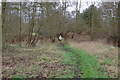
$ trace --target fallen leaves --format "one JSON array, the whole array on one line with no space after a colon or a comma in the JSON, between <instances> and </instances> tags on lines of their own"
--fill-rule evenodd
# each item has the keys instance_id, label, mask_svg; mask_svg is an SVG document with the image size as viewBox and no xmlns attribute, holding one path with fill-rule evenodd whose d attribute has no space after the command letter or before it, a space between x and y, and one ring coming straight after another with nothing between
<instances>
[{"instance_id":1,"label":"fallen leaves","mask_svg":"<svg viewBox=\"0 0 120 80\"><path fill-rule=\"evenodd\" d=\"M9 78L14 75L21 74L27 76L25 77L40 78L56 77L58 77L54 75L56 75L58 71L62 71L66 69L65 68L62 64L61 59L62 61L61 53L60 55L61 51L60 51L54 46L53 45L49 46L48 45L44 45L41 47L30 48L26 47L14 47L15 51L16 52L10 53L5 53L3 56L3 67L2 74L3 72L3 77L8 78L9 76ZM60 56L58 57L55 56ZM13 45L15 46L17 45Z\"/></svg>"}]
</instances>

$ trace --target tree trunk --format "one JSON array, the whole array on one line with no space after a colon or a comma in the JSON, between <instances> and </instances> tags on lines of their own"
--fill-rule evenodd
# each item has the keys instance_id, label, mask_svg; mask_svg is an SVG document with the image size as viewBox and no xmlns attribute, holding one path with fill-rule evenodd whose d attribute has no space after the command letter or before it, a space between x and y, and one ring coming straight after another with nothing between
<instances>
[{"instance_id":1,"label":"tree trunk","mask_svg":"<svg viewBox=\"0 0 120 80\"><path fill-rule=\"evenodd\" d=\"M119 0L118 7L118 28L120 28L119 25L120 27L120 2ZM118 29L118 35L120 35L120 29Z\"/></svg>"},{"instance_id":2,"label":"tree trunk","mask_svg":"<svg viewBox=\"0 0 120 80\"><path fill-rule=\"evenodd\" d=\"M93 25L94 23L94 16L93 12L94 14L93 10L94 11L92 7L90 18L91 18L90 21L91 19L90 23L91 33L91 41L93 41L94 37Z\"/></svg>"},{"instance_id":3,"label":"tree trunk","mask_svg":"<svg viewBox=\"0 0 120 80\"><path fill-rule=\"evenodd\" d=\"M6 33L5 35L6 31L6 25L5 20L6 12L5 14L6 8L6 0L3 2L2 3L2 50L6 49L7 46L5 42L6 38Z\"/></svg>"},{"instance_id":4,"label":"tree trunk","mask_svg":"<svg viewBox=\"0 0 120 80\"><path fill-rule=\"evenodd\" d=\"M20 21L20 26L19 37L19 46L21 46L21 1L19 7Z\"/></svg>"},{"instance_id":5,"label":"tree trunk","mask_svg":"<svg viewBox=\"0 0 120 80\"><path fill-rule=\"evenodd\" d=\"M118 29L119 27L118 32L118 47L120 47L120 2L119 0L118 7ZM119 76L120 78L120 73Z\"/></svg>"},{"instance_id":6,"label":"tree trunk","mask_svg":"<svg viewBox=\"0 0 120 80\"><path fill-rule=\"evenodd\" d=\"M32 7L33 7L32 10L33 8L32 19L31 26L29 32L28 45L30 46L32 41L33 35L32 35L34 27L34 23L35 15L35 2Z\"/></svg>"},{"instance_id":7,"label":"tree trunk","mask_svg":"<svg viewBox=\"0 0 120 80\"><path fill-rule=\"evenodd\" d=\"M34 47L37 39L37 34L36 34L33 40L32 40L30 45Z\"/></svg>"}]
</instances>

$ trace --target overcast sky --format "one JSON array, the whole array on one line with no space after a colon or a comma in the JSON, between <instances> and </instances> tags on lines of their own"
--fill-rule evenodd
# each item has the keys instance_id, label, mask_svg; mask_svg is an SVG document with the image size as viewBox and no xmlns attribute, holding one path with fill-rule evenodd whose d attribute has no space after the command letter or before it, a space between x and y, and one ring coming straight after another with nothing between
<instances>
[{"instance_id":1,"label":"overcast sky","mask_svg":"<svg viewBox=\"0 0 120 80\"><path fill-rule=\"evenodd\" d=\"M96 4L97 6L97 2L106 1L107 2L108 1L112 2L110 1L114 2L113 1L117 2L115 1L120 1L120 0L8 0L6 1L11 2L15 2L24 1L22 2L34 1L41 2L39 1L46 2L44 1L49 2L57 2L61 1L72 2L76 2L76 1L80 2L81 1L81 5L82 3L80 11L81 12L87 8L94 2L96 3L95 6ZM67 8L68 11L72 11L76 9L76 6L72 6ZM2 0L0 0L1 3ZM79 7L79 4L78 5Z\"/></svg>"},{"instance_id":2,"label":"overcast sky","mask_svg":"<svg viewBox=\"0 0 120 80\"><path fill-rule=\"evenodd\" d=\"M98 2L101 2L101 0L81 0L81 4L80 12L81 12L87 8L93 3L94 3L94 1L96 6ZM76 9L76 6L73 6L66 8L70 11L72 11ZM80 0L78 0L78 3L80 3ZM79 6L80 4L78 4L78 8Z\"/></svg>"}]
</instances>

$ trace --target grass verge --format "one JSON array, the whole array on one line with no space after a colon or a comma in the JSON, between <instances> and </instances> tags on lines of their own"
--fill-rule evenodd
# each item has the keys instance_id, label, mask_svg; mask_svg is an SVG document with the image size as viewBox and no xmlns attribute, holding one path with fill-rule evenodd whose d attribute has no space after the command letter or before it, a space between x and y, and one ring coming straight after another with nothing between
<instances>
[{"instance_id":1,"label":"grass verge","mask_svg":"<svg viewBox=\"0 0 120 80\"><path fill-rule=\"evenodd\" d=\"M66 51L64 55L64 59L63 62L64 64L71 65L68 70L71 70L71 72L69 71L69 73L71 73L71 76L70 76L70 74L69 75L70 77L75 77L77 75L77 77L82 77L82 78L107 78L107 75L104 75L105 72L104 69L100 66L100 64L99 65L97 59L94 57L89 55L88 53L82 50L78 50L78 49L76 49L69 46L68 44L62 47L62 49L64 49ZM71 72L73 72L72 74ZM72 71L73 70L73 71ZM76 73L77 72L77 73ZM73 74L74 73L74 74ZM74 75L74 76L73 76Z\"/></svg>"}]
</instances>

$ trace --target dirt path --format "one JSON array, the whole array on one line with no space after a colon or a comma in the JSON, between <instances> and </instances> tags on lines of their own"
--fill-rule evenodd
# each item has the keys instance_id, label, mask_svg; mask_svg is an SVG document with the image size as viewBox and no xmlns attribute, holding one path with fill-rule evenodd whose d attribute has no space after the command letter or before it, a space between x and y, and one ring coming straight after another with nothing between
<instances>
[{"instance_id":1,"label":"dirt path","mask_svg":"<svg viewBox=\"0 0 120 80\"><path fill-rule=\"evenodd\" d=\"M73 71L74 75L74 78L80 78L81 76L79 75L83 75L79 73L82 73L80 69L80 60L79 62L80 55L77 54L72 50L68 48L67 47L66 49L64 44L59 44L59 47L65 47L62 49L66 52L74 53L74 57L72 54L71 60L74 62L75 62ZM77 58L75 59L73 59L73 57Z\"/></svg>"},{"instance_id":2,"label":"dirt path","mask_svg":"<svg viewBox=\"0 0 120 80\"><path fill-rule=\"evenodd\" d=\"M24 75L24 77L41 78L67 78L80 77L85 74L79 72L82 72L81 66L80 64L82 60L81 60L79 52L73 51L71 52L72 49L69 49L69 47L62 51L60 48L61 47L56 46L56 44L46 43L44 44L39 44L36 47L32 48L24 46L20 47L16 45L13 45L14 50L10 50L13 52L9 52L3 53L2 60L3 65L2 72L4 78L10 78L15 75L19 76ZM70 41L68 42L72 47L76 48L81 49L88 52L89 53L93 56L97 56L98 61L99 59L100 64L104 66L107 72L111 74L107 74L111 77L116 77L117 75L117 58L118 60L117 54L118 52L117 48L100 43L94 42L81 42L81 43L74 41ZM112 64L109 63L104 61L110 61ZM67 63L68 64L63 64L63 63ZM86 59L88 60L88 56ZM79 73L82 75L77 74ZM84 58L83 56L82 58ZM85 63L84 61L83 63ZM90 63L89 61L88 63ZM88 69L87 67L86 69ZM93 70L92 71L93 73Z\"/></svg>"},{"instance_id":3,"label":"dirt path","mask_svg":"<svg viewBox=\"0 0 120 80\"><path fill-rule=\"evenodd\" d=\"M72 40L67 42L73 47L84 50L90 54L91 55L96 57L101 65L103 65L106 71L107 72L108 72L109 77L113 78L116 77L117 77L118 67L117 69L118 59L118 48L112 46L99 42L95 41L97 42L88 41L82 42L77 42Z\"/></svg>"}]
</instances>

